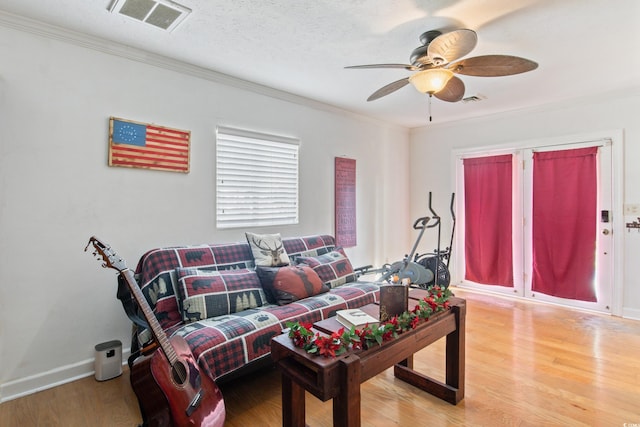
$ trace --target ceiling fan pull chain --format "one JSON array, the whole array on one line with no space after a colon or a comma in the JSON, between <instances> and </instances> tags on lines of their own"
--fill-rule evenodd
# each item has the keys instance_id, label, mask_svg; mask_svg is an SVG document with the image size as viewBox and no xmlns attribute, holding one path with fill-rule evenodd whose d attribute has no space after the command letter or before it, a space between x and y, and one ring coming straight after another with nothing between
<instances>
[{"instance_id":1,"label":"ceiling fan pull chain","mask_svg":"<svg viewBox=\"0 0 640 427\"><path fill-rule=\"evenodd\" d=\"M429 94L428 103L429 117L429 121L432 122L431 106L431 102L432 96L433 95Z\"/></svg>"}]
</instances>

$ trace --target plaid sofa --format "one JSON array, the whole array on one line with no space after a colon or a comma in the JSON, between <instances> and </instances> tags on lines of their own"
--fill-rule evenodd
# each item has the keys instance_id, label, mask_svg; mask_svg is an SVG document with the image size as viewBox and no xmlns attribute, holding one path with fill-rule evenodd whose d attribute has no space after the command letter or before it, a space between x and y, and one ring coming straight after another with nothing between
<instances>
[{"instance_id":1,"label":"plaid sofa","mask_svg":"<svg viewBox=\"0 0 640 427\"><path fill-rule=\"evenodd\" d=\"M281 306L267 303L256 307L225 315L194 321L186 321L181 311L181 301L176 270L187 268L196 268L213 271L255 268L251 247L245 242L237 243L161 248L150 250L141 257L135 272L136 279L160 324L168 336L179 335L185 339L202 369L213 379L233 378L251 365L260 366L270 362L270 342L272 337L281 333L288 321L314 322L332 316L336 310L359 307L379 300L379 286L373 283L354 281L335 286L335 282L329 292L309 297ZM299 257L320 256L335 250L335 239L328 235L309 236L283 239L283 245L293 265ZM148 332L138 327L134 329L132 351L149 338ZM352 280L356 278L351 269Z\"/></svg>"}]
</instances>

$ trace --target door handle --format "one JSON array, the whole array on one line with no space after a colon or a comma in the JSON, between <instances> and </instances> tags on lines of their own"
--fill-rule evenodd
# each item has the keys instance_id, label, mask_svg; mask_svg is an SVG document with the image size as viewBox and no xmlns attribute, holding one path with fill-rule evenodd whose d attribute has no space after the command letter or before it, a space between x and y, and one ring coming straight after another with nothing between
<instances>
[{"instance_id":1,"label":"door handle","mask_svg":"<svg viewBox=\"0 0 640 427\"><path fill-rule=\"evenodd\" d=\"M612 232L608 229L603 229L602 232L603 235L608 235Z\"/></svg>"}]
</instances>

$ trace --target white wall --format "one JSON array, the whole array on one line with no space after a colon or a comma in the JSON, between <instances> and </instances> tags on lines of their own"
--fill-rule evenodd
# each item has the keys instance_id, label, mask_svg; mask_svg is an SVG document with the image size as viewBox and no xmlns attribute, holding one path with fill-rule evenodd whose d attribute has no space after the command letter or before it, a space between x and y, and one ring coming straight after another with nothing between
<instances>
[{"instance_id":1,"label":"white wall","mask_svg":"<svg viewBox=\"0 0 640 427\"><path fill-rule=\"evenodd\" d=\"M445 123L412 130L411 138L411 218L416 217L423 213L426 205L423 188L432 188L438 192L438 205L447 208L446 199L454 189L452 151L461 148L502 145L516 142L604 132L615 130L622 131L624 143L623 178L623 199L620 204L640 204L640 167L640 123L637 118L640 107L640 90L635 90L628 93L616 93L603 97L583 99L547 107L520 111L452 123ZM622 316L640 319L640 265L636 258L640 250L640 232L621 229L613 230L618 239L622 239L621 267L623 274L617 274L617 278L622 277ZM433 248L433 235L425 239L424 250ZM450 233L450 223L447 219L443 234ZM624 218L624 223L639 219L633 216ZM620 218L623 212L614 212L614 217ZM464 249L454 247L454 251Z\"/></svg>"},{"instance_id":2,"label":"white wall","mask_svg":"<svg viewBox=\"0 0 640 427\"><path fill-rule=\"evenodd\" d=\"M258 230L293 236L320 233L333 234L334 156L346 156L357 160L357 196L358 246L347 250L355 266L399 259L409 246L408 171L409 130L377 122L287 95L266 96L265 91L250 85L218 83L215 75L156 58L154 62L164 62L173 70L148 64L145 55L120 46L115 50L140 59L133 60L107 52L112 47L85 40L70 42L64 34L46 37L0 25L0 265L0 397L4 400L91 372L95 344L118 338L128 348L130 324L116 298L116 271L102 269L97 261L83 250L91 234L103 239L134 268L143 251L159 246L244 240L244 230L219 231L215 229L215 126L221 124L300 138L300 223L296 226ZM191 130L191 172L187 174L107 167L108 117L113 116ZM391 154L402 167L388 168Z\"/></svg>"}]
</instances>

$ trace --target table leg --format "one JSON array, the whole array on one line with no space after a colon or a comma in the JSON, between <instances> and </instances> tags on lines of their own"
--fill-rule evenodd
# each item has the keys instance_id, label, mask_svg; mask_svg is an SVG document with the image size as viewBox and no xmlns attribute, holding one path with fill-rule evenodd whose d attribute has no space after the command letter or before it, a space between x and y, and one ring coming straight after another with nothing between
<instances>
[{"instance_id":1,"label":"table leg","mask_svg":"<svg viewBox=\"0 0 640 427\"><path fill-rule=\"evenodd\" d=\"M354 355L341 359L340 391L333 399L333 423L334 427L361 427L361 406L360 389L361 367L359 358Z\"/></svg>"},{"instance_id":2,"label":"table leg","mask_svg":"<svg viewBox=\"0 0 640 427\"><path fill-rule=\"evenodd\" d=\"M413 369L413 354L406 359L397 364L405 367L409 369Z\"/></svg>"},{"instance_id":3,"label":"table leg","mask_svg":"<svg viewBox=\"0 0 640 427\"><path fill-rule=\"evenodd\" d=\"M446 335L446 353L445 384L439 381L417 372L413 370L409 359L401 362L394 366L394 375L400 379L454 405L460 402L464 397L465 369L465 326L466 306L464 303L458 305L452 306L451 310L455 317L456 326L455 330Z\"/></svg>"},{"instance_id":4,"label":"table leg","mask_svg":"<svg viewBox=\"0 0 640 427\"><path fill-rule=\"evenodd\" d=\"M283 427L305 427L305 391L303 387L286 375L282 373L282 399Z\"/></svg>"},{"instance_id":5,"label":"table leg","mask_svg":"<svg viewBox=\"0 0 640 427\"><path fill-rule=\"evenodd\" d=\"M465 329L466 305L463 304L452 307L456 320L457 329L446 337L446 384L456 391L454 398L456 404L464 398L465 371Z\"/></svg>"}]
</instances>

